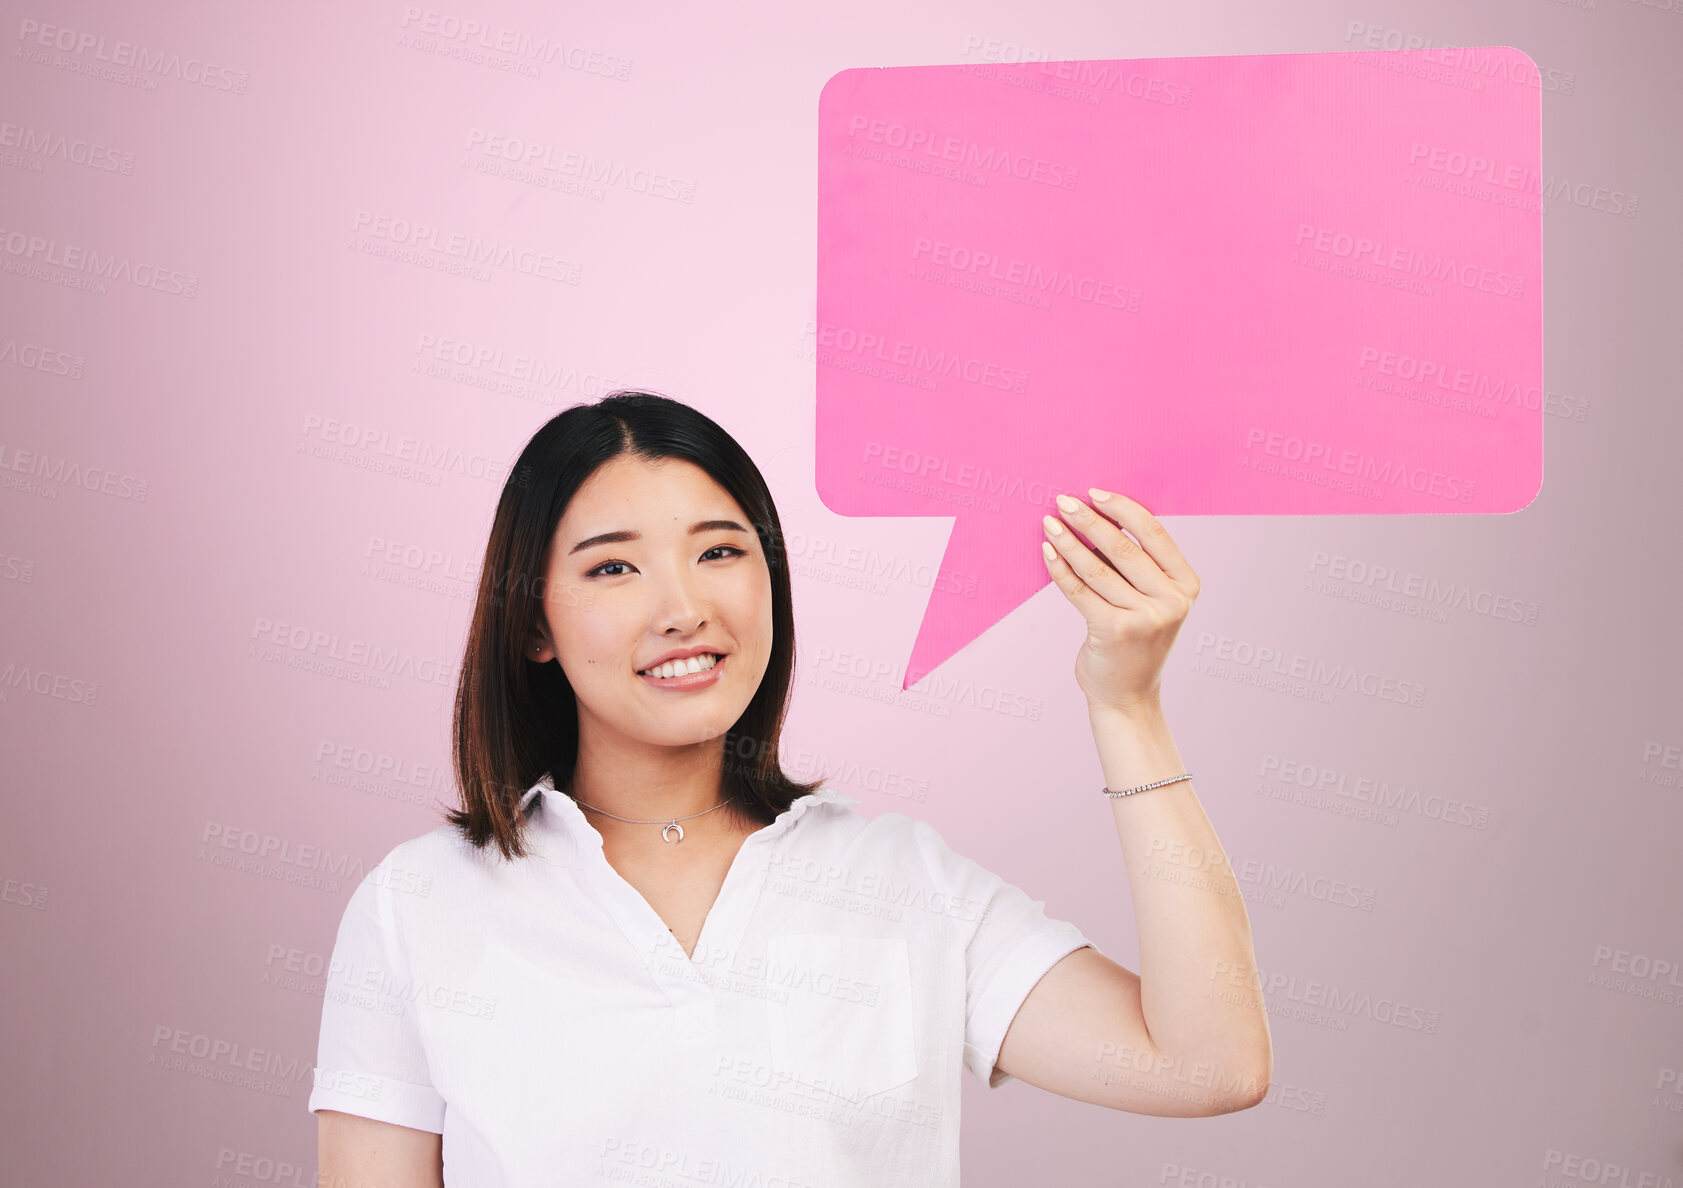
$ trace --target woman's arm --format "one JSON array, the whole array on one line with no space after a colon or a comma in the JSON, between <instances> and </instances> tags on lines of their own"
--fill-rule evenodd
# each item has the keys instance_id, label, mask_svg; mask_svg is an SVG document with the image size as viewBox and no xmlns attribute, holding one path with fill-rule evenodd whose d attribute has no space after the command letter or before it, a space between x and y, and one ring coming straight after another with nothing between
<instances>
[{"instance_id":1,"label":"woman's arm","mask_svg":"<svg viewBox=\"0 0 1683 1188\"><path fill-rule=\"evenodd\" d=\"M318 1182L324 1186L364 1188L442 1188L442 1135L323 1108L318 1111Z\"/></svg>"},{"instance_id":2,"label":"woman's arm","mask_svg":"<svg viewBox=\"0 0 1683 1188\"><path fill-rule=\"evenodd\" d=\"M1195 1117L1245 1108L1263 1099L1272 1075L1272 1042L1259 986L1248 915L1230 864L1189 780L1110 799L1132 893L1140 947L1140 976L1089 948L1072 953L1050 970L1023 1003L1002 1044L997 1067L1026 1082L1081 1100L1142 1113ZM1094 543L1091 549L1049 516L1049 570L1060 589L1087 619L1089 631L1075 665L1108 789L1115 791L1184 774L1160 701L1160 673L1176 635L1199 592L1200 582L1160 522L1124 495L1094 491L1095 500L1115 522L1078 500L1060 501L1065 519Z\"/></svg>"},{"instance_id":3,"label":"woman's arm","mask_svg":"<svg viewBox=\"0 0 1683 1188\"><path fill-rule=\"evenodd\" d=\"M1133 898L1143 978L1090 948L1074 951L1050 970L1025 1000L1002 1043L997 1065L1002 1071L1061 1095L1125 1111L1164 1116L1207 1116L1250 1107L1263 1098L1272 1075L1272 1052L1266 1013L1255 983L1255 958L1244 900L1222 848L1189 780L1110 800ZM1161 710L1125 717L1101 710L1089 713L1107 786L1116 791L1185 772Z\"/></svg>"}]
</instances>

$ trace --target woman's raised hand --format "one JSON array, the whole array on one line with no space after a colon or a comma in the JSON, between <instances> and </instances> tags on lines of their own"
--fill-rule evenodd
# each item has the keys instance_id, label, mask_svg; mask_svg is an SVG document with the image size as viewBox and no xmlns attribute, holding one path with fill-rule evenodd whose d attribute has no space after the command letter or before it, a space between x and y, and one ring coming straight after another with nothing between
<instances>
[{"instance_id":1,"label":"woman's raised hand","mask_svg":"<svg viewBox=\"0 0 1683 1188\"><path fill-rule=\"evenodd\" d=\"M1088 631L1076 660L1076 680L1092 709L1128 712L1158 708L1161 674L1173 643L1199 592L1200 581L1163 525L1140 504L1124 495L1089 488L1094 506L1064 495L1057 496L1062 518L1047 515L1042 523L1047 536L1042 546L1051 579L1088 622ZM1093 543L1091 548L1069 530L1073 528Z\"/></svg>"}]
</instances>

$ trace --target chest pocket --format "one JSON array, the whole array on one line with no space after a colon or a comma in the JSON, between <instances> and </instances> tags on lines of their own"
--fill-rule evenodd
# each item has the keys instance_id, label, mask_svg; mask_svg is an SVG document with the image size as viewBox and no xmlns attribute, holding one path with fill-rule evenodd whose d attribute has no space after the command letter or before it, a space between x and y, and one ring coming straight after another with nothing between
<instances>
[{"instance_id":1,"label":"chest pocket","mask_svg":"<svg viewBox=\"0 0 1683 1188\"><path fill-rule=\"evenodd\" d=\"M918 1076L915 1018L916 1011L906 939L823 934L791 934L770 938L767 953L769 978L785 997L783 1001L766 1000L769 1042L773 1065L805 1081L847 1096L876 1094L902 1085Z\"/></svg>"}]
</instances>

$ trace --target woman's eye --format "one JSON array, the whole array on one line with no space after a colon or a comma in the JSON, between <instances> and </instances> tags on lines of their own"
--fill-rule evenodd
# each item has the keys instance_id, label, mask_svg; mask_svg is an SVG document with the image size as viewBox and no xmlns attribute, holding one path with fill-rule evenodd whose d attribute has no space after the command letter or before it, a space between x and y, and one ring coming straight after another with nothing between
<instances>
[{"instance_id":1,"label":"woman's eye","mask_svg":"<svg viewBox=\"0 0 1683 1188\"><path fill-rule=\"evenodd\" d=\"M586 573L587 577L600 575L605 576L622 576L617 573L603 573L602 571L614 566L619 566L630 568L628 563L620 561L603 562ZM701 556L705 560L709 555L723 550L738 556L747 556L746 551L732 546L720 545L708 550Z\"/></svg>"}]
</instances>

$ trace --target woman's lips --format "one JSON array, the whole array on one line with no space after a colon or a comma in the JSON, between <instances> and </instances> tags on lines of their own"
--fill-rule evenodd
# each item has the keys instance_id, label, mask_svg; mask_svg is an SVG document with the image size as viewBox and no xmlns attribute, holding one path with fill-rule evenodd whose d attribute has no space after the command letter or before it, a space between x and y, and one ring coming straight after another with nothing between
<instances>
[{"instance_id":1,"label":"woman's lips","mask_svg":"<svg viewBox=\"0 0 1683 1188\"><path fill-rule=\"evenodd\" d=\"M712 667L695 673L684 673L668 678L661 679L639 673L639 678L655 688L678 691L687 691L700 689L712 685L717 679L728 658L728 654L717 656Z\"/></svg>"}]
</instances>

